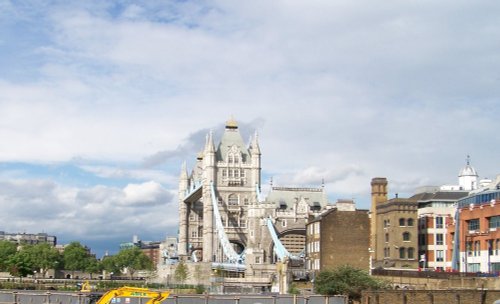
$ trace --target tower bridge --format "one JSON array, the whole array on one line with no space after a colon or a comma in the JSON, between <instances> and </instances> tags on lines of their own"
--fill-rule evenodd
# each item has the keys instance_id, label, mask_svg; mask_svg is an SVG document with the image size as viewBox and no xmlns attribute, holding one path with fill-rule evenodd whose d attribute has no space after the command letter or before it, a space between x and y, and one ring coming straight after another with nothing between
<instances>
[{"instance_id":1,"label":"tower bridge","mask_svg":"<svg viewBox=\"0 0 500 304\"><path fill-rule=\"evenodd\" d=\"M305 250L305 226L308 219L324 210L328 203L324 188L300 188L272 187L265 199L261 192L261 153L257 133L252 137L249 146L245 145L239 131L236 121L230 119L226 124L224 132L216 148L212 132L207 135L203 151L198 154L194 167L189 174L184 162L182 168L179 183L179 241L178 252L180 257L193 263L211 263L213 268L222 268L227 271L241 273L247 282L253 279L261 284L263 279L269 279L269 285L276 273L277 263L285 263L289 260L300 260Z\"/></svg>"}]
</instances>

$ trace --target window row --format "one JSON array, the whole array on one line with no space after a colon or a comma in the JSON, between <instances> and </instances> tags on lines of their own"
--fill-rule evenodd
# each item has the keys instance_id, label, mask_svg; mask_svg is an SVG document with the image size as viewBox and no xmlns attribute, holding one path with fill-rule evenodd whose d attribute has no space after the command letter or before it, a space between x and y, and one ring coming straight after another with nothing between
<instances>
[{"instance_id":1,"label":"window row","mask_svg":"<svg viewBox=\"0 0 500 304\"><path fill-rule=\"evenodd\" d=\"M411 234L408 232L404 232L403 231L402 236L403 241L411 241ZM390 235L389 233L385 233L385 242L388 243L390 239Z\"/></svg>"},{"instance_id":2,"label":"window row","mask_svg":"<svg viewBox=\"0 0 500 304\"><path fill-rule=\"evenodd\" d=\"M307 249L309 253L319 252L320 250L320 242L318 241L314 241L316 242L312 242L308 243L308 247Z\"/></svg>"},{"instance_id":3,"label":"window row","mask_svg":"<svg viewBox=\"0 0 500 304\"><path fill-rule=\"evenodd\" d=\"M245 170L241 169L222 169L222 175L223 179L228 178L245 178Z\"/></svg>"},{"instance_id":4,"label":"window row","mask_svg":"<svg viewBox=\"0 0 500 304\"><path fill-rule=\"evenodd\" d=\"M477 219L473 219L466 221L468 230L473 231L480 230L480 220L478 217ZM493 216L488 218L487 217L488 224L488 228L492 229L500 227L500 216Z\"/></svg>"},{"instance_id":5,"label":"window row","mask_svg":"<svg viewBox=\"0 0 500 304\"><path fill-rule=\"evenodd\" d=\"M320 232L320 222L315 222L311 224L310 224L308 228L309 231L307 232L311 235L312 234L319 234Z\"/></svg>"},{"instance_id":6,"label":"window row","mask_svg":"<svg viewBox=\"0 0 500 304\"><path fill-rule=\"evenodd\" d=\"M467 255L470 256L480 256L481 246L481 242L480 240L477 240L473 241L467 241L466 243L466 247ZM488 255L493 256L499 256L500 254L500 239L488 239L490 240L486 240L486 244L488 251Z\"/></svg>"},{"instance_id":7,"label":"window row","mask_svg":"<svg viewBox=\"0 0 500 304\"><path fill-rule=\"evenodd\" d=\"M229 194L227 197L227 205L232 206L236 206L241 204L241 197L236 194L232 193L234 194ZM249 204L249 200L246 196L242 198L244 206ZM218 201L220 206L221 204L222 206L223 202L222 198L219 197Z\"/></svg>"},{"instance_id":8,"label":"window row","mask_svg":"<svg viewBox=\"0 0 500 304\"><path fill-rule=\"evenodd\" d=\"M404 218L400 218L399 221L399 226L402 227L406 227L406 226L410 227L414 226L414 219L412 218L407 218L409 219Z\"/></svg>"},{"instance_id":9,"label":"window row","mask_svg":"<svg viewBox=\"0 0 500 304\"><path fill-rule=\"evenodd\" d=\"M399 258L402 259L414 259L414 253L415 251L413 247L406 248L404 247L400 247L399 250Z\"/></svg>"},{"instance_id":10,"label":"window row","mask_svg":"<svg viewBox=\"0 0 500 304\"><path fill-rule=\"evenodd\" d=\"M409 248L404 247L400 247L396 249L396 254L399 253L399 258L402 259L415 259L415 249L412 247L407 247ZM384 250L384 257L386 258L390 258L391 252L391 248L389 247L385 247Z\"/></svg>"}]
</instances>

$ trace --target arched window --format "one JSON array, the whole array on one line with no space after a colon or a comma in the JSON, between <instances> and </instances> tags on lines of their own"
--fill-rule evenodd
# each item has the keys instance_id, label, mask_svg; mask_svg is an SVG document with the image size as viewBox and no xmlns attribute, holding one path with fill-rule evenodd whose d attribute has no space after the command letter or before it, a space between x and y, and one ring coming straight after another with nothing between
<instances>
[{"instance_id":1,"label":"arched window","mask_svg":"<svg viewBox=\"0 0 500 304\"><path fill-rule=\"evenodd\" d=\"M405 226L405 219L404 218L400 218L399 221L399 226Z\"/></svg>"},{"instance_id":2,"label":"arched window","mask_svg":"<svg viewBox=\"0 0 500 304\"><path fill-rule=\"evenodd\" d=\"M407 226L412 227L414 224L414 220L412 218L408 218L407 221Z\"/></svg>"},{"instance_id":3,"label":"arched window","mask_svg":"<svg viewBox=\"0 0 500 304\"><path fill-rule=\"evenodd\" d=\"M400 247L402 248L399 248L399 255L400 259L404 259L405 257L405 253L406 251L404 247Z\"/></svg>"},{"instance_id":4,"label":"arched window","mask_svg":"<svg viewBox=\"0 0 500 304\"><path fill-rule=\"evenodd\" d=\"M404 241L410 241L410 234L409 232L405 232L402 234L403 240Z\"/></svg>"},{"instance_id":5,"label":"arched window","mask_svg":"<svg viewBox=\"0 0 500 304\"><path fill-rule=\"evenodd\" d=\"M408 259L414 259L414 249L413 247L409 247L407 251L407 255Z\"/></svg>"},{"instance_id":6,"label":"arched window","mask_svg":"<svg viewBox=\"0 0 500 304\"><path fill-rule=\"evenodd\" d=\"M236 194L230 194L228 197L228 205L238 205L238 198Z\"/></svg>"}]
</instances>

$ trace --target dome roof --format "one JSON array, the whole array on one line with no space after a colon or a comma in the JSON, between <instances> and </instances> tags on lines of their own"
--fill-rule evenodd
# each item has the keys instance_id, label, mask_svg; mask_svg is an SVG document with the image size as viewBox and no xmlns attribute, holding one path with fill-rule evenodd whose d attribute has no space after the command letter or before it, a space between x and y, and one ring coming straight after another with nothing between
<instances>
[{"instance_id":1,"label":"dome roof","mask_svg":"<svg viewBox=\"0 0 500 304\"><path fill-rule=\"evenodd\" d=\"M459 177L464 176L478 176L477 172L476 171L470 164L470 156L467 156L467 162L465 167L461 169L459 173Z\"/></svg>"},{"instance_id":2,"label":"dome roof","mask_svg":"<svg viewBox=\"0 0 500 304\"><path fill-rule=\"evenodd\" d=\"M465 167L460 170L459 176L478 176L477 172L476 171L471 165L467 164Z\"/></svg>"}]
</instances>

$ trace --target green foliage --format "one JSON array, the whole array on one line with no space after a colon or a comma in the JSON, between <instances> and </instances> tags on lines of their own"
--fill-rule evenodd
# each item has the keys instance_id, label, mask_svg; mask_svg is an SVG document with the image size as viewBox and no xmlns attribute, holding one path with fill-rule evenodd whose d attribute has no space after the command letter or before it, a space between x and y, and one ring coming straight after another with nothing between
<instances>
[{"instance_id":1,"label":"green foliage","mask_svg":"<svg viewBox=\"0 0 500 304\"><path fill-rule=\"evenodd\" d=\"M25 277L29 275L33 274L36 268L34 260L31 254L28 250L23 249L10 257L7 261L7 263L9 266L9 271L11 275L19 277Z\"/></svg>"},{"instance_id":2,"label":"green foliage","mask_svg":"<svg viewBox=\"0 0 500 304\"><path fill-rule=\"evenodd\" d=\"M289 287L288 292L289 294L298 295L300 294L300 291L295 283L291 283Z\"/></svg>"},{"instance_id":3,"label":"green foliage","mask_svg":"<svg viewBox=\"0 0 500 304\"><path fill-rule=\"evenodd\" d=\"M177 266L174 273L174 279L181 284L182 284L185 282L189 275L189 272L186 264L181 260L177 265Z\"/></svg>"},{"instance_id":4,"label":"green foliage","mask_svg":"<svg viewBox=\"0 0 500 304\"><path fill-rule=\"evenodd\" d=\"M119 266L117 261L116 256L106 256L102 258L101 264L103 269L111 273L118 274L122 271L121 270Z\"/></svg>"},{"instance_id":5,"label":"green foliage","mask_svg":"<svg viewBox=\"0 0 500 304\"><path fill-rule=\"evenodd\" d=\"M26 251L31 258L35 267L39 270L41 274L45 277L48 270L51 269L55 269L61 264L62 258L59 252L53 247L46 243L41 243L33 246L29 246L22 249L22 251Z\"/></svg>"},{"instance_id":6,"label":"green foliage","mask_svg":"<svg viewBox=\"0 0 500 304\"><path fill-rule=\"evenodd\" d=\"M129 248L121 250L114 258L115 259L114 264L121 269L126 269L130 272L131 278L136 270L152 270L154 267L153 263L149 257L144 254L140 248L136 247L131 247L133 248Z\"/></svg>"},{"instance_id":7,"label":"green foliage","mask_svg":"<svg viewBox=\"0 0 500 304\"><path fill-rule=\"evenodd\" d=\"M206 290L204 286L202 285L197 285L195 288L196 295L197 294L203 294L205 291Z\"/></svg>"},{"instance_id":8,"label":"green foliage","mask_svg":"<svg viewBox=\"0 0 500 304\"><path fill-rule=\"evenodd\" d=\"M10 258L16 254L17 250L17 244L14 243L9 241L0 241L0 271L8 271L9 267L8 263L7 262Z\"/></svg>"},{"instance_id":9,"label":"green foliage","mask_svg":"<svg viewBox=\"0 0 500 304\"><path fill-rule=\"evenodd\" d=\"M72 271L84 271L87 266L89 254L86 248L78 242L72 242L65 247L63 255L64 269Z\"/></svg>"},{"instance_id":10,"label":"green foliage","mask_svg":"<svg viewBox=\"0 0 500 304\"><path fill-rule=\"evenodd\" d=\"M103 265L93 256L89 256L87 259L85 270L86 272L90 273L92 279L92 274L95 273L101 272L103 268Z\"/></svg>"},{"instance_id":11,"label":"green foliage","mask_svg":"<svg viewBox=\"0 0 500 304\"><path fill-rule=\"evenodd\" d=\"M314 287L316 293L327 295L347 295L349 299L359 301L361 297L361 292L364 290L373 290L385 288L387 287L387 282L379 280L369 275L366 271L355 268L349 265L344 265L332 270L321 271L315 278Z\"/></svg>"}]
</instances>

